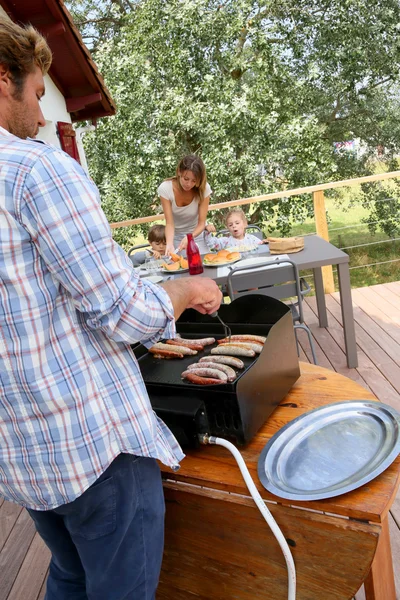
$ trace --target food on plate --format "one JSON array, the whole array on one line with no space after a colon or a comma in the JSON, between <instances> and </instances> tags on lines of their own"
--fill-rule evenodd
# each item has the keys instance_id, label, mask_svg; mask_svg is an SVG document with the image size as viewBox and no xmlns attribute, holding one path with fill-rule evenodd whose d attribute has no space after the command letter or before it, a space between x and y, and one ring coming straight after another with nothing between
<instances>
[{"instance_id":1,"label":"food on plate","mask_svg":"<svg viewBox=\"0 0 400 600\"><path fill-rule=\"evenodd\" d=\"M211 385L220 384L222 383L220 379L208 378L207 378L200 376L194 372L188 371L186 376L185 377L186 380L192 383L194 383L200 385Z\"/></svg>"},{"instance_id":2,"label":"food on plate","mask_svg":"<svg viewBox=\"0 0 400 600\"><path fill-rule=\"evenodd\" d=\"M225 257L226 258L230 252L231 251L225 250L227 249L223 249L218 251L217 256L221 257Z\"/></svg>"},{"instance_id":3,"label":"food on plate","mask_svg":"<svg viewBox=\"0 0 400 600\"><path fill-rule=\"evenodd\" d=\"M262 344L264 344L265 343L267 338L263 336L247 334L235 334L230 336L231 341L232 340L243 341L258 342ZM229 341L229 338L222 338L224 339L219 341Z\"/></svg>"},{"instance_id":4,"label":"food on plate","mask_svg":"<svg viewBox=\"0 0 400 600\"><path fill-rule=\"evenodd\" d=\"M225 263L240 259L240 253L236 252L230 252L226 250L219 250L216 254L212 253L206 254L204 257L203 262L207 264L213 264L211 265L225 264Z\"/></svg>"},{"instance_id":5,"label":"food on plate","mask_svg":"<svg viewBox=\"0 0 400 600\"><path fill-rule=\"evenodd\" d=\"M232 344L223 344L211 349L211 354L219 354L235 356L253 357L256 355L255 351L249 348Z\"/></svg>"},{"instance_id":6,"label":"food on plate","mask_svg":"<svg viewBox=\"0 0 400 600\"><path fill-rule=\"evenodd\" d=\"M180 345L174 345L173 347L167 344L162 343L158 342L149 349L150 352L155 353L159 350L163 350L169 352L173 351L176 353L180 353L183 355L196 355L199 350L194 350L184 346Z\"/></svg>"},{"instance_id":7,"label":"food on plate","mask_svg":"<svg viewBox=\"0 0 400 600\"><path fill-rule=\"evenodd\" d=\"M178 345L184 346L193 350L201 351L204 347L204 345L199 344L194 341L188 340L183 340L179 338L175 338L177 339L169 339L165 341L167 345L168 344L174 346L180 346Z\"/></svg>"},{"instance_id":8,"label":"food on plate","mask_svg":"<svg viewBox=\"0 0 400 600\"><path fill-rule=\"evenodd\" d=\"M182 257L177 256L179 255L172 254L170 258L174 261L171 263L167 263L165 262L161 264L161 268L168 271L173 271L173 272L185 269L188 269L188 261Z\"/></svg>"},{"instance_id":9,"label":"food on plate","mask_svg":"<svg viewBox=\"0 0 400 600\"><path fill-rule=\"evenodd\" d=\"M212 337L195 339L189 339L181 338L179 334L178 334L176 339L198 344L202 346L211 345L215 343L215 338Z\"/></svg>"},{"instance_id":10,"label":"food on plate","mask_svg":"<svg viewBox=\"0 0 400 600\"><path fill-rule=\"evenodd\" d=\"M221 371L227 375L228 381L234 381L237 376L236 372L230 367L224 364L220 364L209 361L204 361L202 362L194 363L188 366L188 370L197 372L199 369L206 368L216 369Z\"/></svg>"},{"instance_id":11,"label":"food on plate","mask_svg":"<svg viewBox=\"0 0 400 600\"><path fill-rule=\"evenodd\" d=\"M195 370L195 374L202 377L206 377L215 379L219 379L221 382L226 383L228 379L227 375L223 372L217 369L209 368L205 367L201 368ZM187 375L191 374L194 372L188 369L182 373L181 378L187 378Z\"/></svg>"},{"instance_id":12,"label":"food on plate","mask_svg":"<svg viewBox=\"0 0 400 600\"><path fill-rule=\"evenodd\" d=\"M180 262L175 262L168 264L169 263L164 263L160 266L164 269L165 269L169 271L177 271L181 268L180 266Z\"/></svg>"},{"instance_id":13,"label":"food on plate","mask_svg":"<svg viewBox=\"0 0 400 600\"><path fill-rule=\"evenodd\" d=\"M263 344L262 344L255 342L248 342L244 341L232 340L229 343L229 339L228 337L228 341L224 341L218 340L218 344L222 347L228 345L233 345L241 347L248 348L253 350L258 354L260 354L263 348Z\"/></svg>"},{"instance_id":14,"label":"food on plate","mask_svg":"<svg viewBox=\"0 0 400 600\"><path fill-rule=\"evenodd\" d=\"M210 356L200 358L199 363L206 362L213 362L213 363L229 365L239 369L243 369L244 365L243 361L239 359L232 356L226 356L224 355L216 356L208 355Z\"/></svg>"},{"instance_id":15,"label":"food on plate","mask_svg":"<svg viewBox=\"0 0 400 600\"><path fill-rule=\"evenodd\" d=\"M150 353L154 355L155 358L162 359L167 359L178 358L182 359L184 355L182 353L176 352L171 346L171 349L167 350L151 348L149 350Z\"/></svg>"}]
</instances>

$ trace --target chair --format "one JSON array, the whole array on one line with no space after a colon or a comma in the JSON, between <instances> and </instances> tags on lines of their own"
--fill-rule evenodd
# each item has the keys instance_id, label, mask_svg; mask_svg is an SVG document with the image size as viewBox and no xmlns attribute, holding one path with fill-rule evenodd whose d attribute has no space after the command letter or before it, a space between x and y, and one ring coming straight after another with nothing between
<instances>
[{"instance_id":1,"label":"chair","mask_svg":"<svg viewBox=\"0 0 400 600\"><path fill-rule=\"evenodd\" d=\"M264 235L263 232L259 226L255 225L250 225L246 226L245 231L252 234L259 239L262 240L264 239ZM229 233L229 229L224 229L219 231L214 235L217 237L222 237Z\"/></svg>"},{"instance_id":2,"label":"chair","mask_svg":"<svg viewBox=\"0 0 400 600\"><path fill-rule=\"evenodd\" d=\"M256 265L238 266L232 269L228 276L227 283L227 290L231 300L241 295L246 295L257 292L280 300L291 298L296 298L288 304L291 309L296 337L297 348L299 354L299 347L297 337L297 331L301 329L307 332L314 364L317 364L315 349L310 330L304 323L303 309L302 302L305 291L302 287L296 264L289 259L278 259L261 262Z\"/></svg>"},{"instance_id":3,"label":"chair","mask_svg":"<svg viewBox=\"0 0 400 600\"><path fill-rule=\"evenodd\" d=\"M133 256L137 250L148 248L150 248L150 244L149 243L145 243L143 244L137 245L130 248L127 253L133 264L135 265L135 263L133 259Z\"/></svg>"}]
</instances>

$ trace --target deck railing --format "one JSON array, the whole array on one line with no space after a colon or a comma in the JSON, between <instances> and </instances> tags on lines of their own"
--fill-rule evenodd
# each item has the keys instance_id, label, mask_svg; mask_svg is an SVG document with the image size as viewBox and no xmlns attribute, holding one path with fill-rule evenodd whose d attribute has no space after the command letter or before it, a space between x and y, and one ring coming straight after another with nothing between
<instances>
[{"instance_id":1,"label":"deck railing","mask_svg":"<svg viewBox=\"0 0 400 600\"><path fill-rule=\"evenodd\" d=\"M348 187L365 183L377 182L398 177L400 177L400 171L393 171L391 172L383 173L321 184L299 188L289 189L278 192L213 204L210 205L209 210L218 210L251 204L310 193L313 195L314 211L314 216L316 227L316 233L329 242L329 233L326 212L324 192L326 190L342 187ZM124 227L162 220L166 217L161 213L159 214L146 216L119 222L111 223L111 228L117 228ZM324 288L326 293L332 293L334 289L333 271L331 266L327 266L322 268L324 283Z\"/></svg>"}]
</instances>

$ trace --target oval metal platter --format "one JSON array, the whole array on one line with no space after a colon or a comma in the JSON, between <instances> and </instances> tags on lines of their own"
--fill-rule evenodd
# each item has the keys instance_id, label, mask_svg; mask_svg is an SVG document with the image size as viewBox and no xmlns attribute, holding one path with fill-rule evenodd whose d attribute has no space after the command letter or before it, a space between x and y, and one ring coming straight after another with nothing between
<instances>
[{"instance_id":1,"label":"oval metal platter","mask_svg":"<svg viewBox=\"0 0 400 600\"><path fill-rule=\"evenodd\" d=\"M353 490L372 480L386 469L395 459L400 451L400 414L388 405L378 402L362 400L355 400L330 404L308 412L295 419L280 429L265 446L261 453L258 463L258 474L261 482L268 491L281 498L303 501L330 498Z\"/></svg>"}]
</instances>

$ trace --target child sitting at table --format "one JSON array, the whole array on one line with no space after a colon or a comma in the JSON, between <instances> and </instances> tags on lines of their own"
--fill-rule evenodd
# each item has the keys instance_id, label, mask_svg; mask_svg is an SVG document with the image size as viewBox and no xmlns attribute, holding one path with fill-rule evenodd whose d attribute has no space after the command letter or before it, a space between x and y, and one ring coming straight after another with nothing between
<instances>
[{"instance_id":1,"label":"child sitting at table","mask_svg":"<svg viewBox=\"0 0 400 600\"><path fill-rule=\"evenodd\" d=\"M151 247L152 248L129 255L135 268L136 267L144 264L146 260L150 258L159 259L165 255L166 244L165 225L153 225L148 232L148 241Z\"/></svg>"},{"instance_id":2,"label":"child sitting at table","mask_svg":"<svg viewBox=\"0 0 400 600\"><path fill-rule=\"evenodd\" d=\"M211 234L216 231L214 226L209 224L205 231L205 240L210 250L219 250L231 247L250 247L262 244L267 243L267 240L261 240L254 235L246 233L245 229L247 226L247 219L243 210L235 208L229 211L226 217L225 222L230 234L229 236L217 237Z\"/></svg>"}]
</instances>

